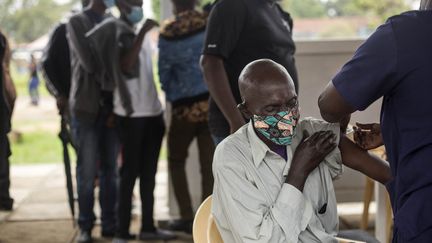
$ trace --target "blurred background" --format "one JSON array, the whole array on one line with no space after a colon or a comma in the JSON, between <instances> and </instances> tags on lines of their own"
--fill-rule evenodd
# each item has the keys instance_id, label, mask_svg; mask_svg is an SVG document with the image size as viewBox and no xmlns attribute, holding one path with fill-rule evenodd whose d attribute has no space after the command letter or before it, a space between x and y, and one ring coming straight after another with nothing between
<instances>
[{"instance_id":1,"label":"blurred background","mask_svg":"<svg viewBox=\"0 0 432 243\"><path fill-rule=\"evenodd\" d=\"M46 163L58 162L62 160L61 145L56 137L59 129L59 117L56 113L55 103L47 91L42 75L39 87L40 101L37 106L31 105L28 88L30 77L30 57L32 53L37 61L41 59L42 52L48 42L51 30L59 23L66 21L73 12L80 10L81 4L79 0L0 0L0 29L8 36L12 49L11 73L18 92L18 97L13 122L13 130L11 137L13 154L11 158L11 164ZM362 39L367 37L388 17L406 10L418 8L419 0L282 0L282 6L294 17L294 40L307 40ZM145 0L144 5L145 17L150 18L160 19L161 0ZM166 157L165 149L160 156ZM206 0L201 5L209 2ZM157 77L157 69L154 73ZM157 83L158 78L154 77Z\"/></svg>"}]
</instances>

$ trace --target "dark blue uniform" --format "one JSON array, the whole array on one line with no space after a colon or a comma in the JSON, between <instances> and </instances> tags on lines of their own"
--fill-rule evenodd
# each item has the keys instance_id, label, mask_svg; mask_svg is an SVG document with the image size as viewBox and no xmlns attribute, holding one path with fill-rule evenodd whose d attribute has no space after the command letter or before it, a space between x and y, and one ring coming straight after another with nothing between
<instances>
[{"instance_id":1,"label":"dark blue uniform","mask_svg":"<svg viewBox=\"0 0 432 243\"><path fill-rule=\"evenodd\" d=\"M395 230L393 242L432 242L432 11L411 11L391 18L383 25L359 48L354 56L333 79L333 84L346 101L359 110L363 110L379 98L383 97L381 116L382 133L394 179L387 185L393 206L395 218Z\"/></svg>"}]
</instances>

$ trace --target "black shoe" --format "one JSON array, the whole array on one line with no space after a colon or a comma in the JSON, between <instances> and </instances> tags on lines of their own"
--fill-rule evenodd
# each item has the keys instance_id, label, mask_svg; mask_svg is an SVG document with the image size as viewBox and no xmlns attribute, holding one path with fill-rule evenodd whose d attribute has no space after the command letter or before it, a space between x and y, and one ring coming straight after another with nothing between
<instances>
[{"instance_id":1,"label":"black shoe","mask_svg":"<svg viewBox=\"0 0 432 243\"><path fill-rule=\"evenodd\" d=\"M138 237L137 236L136 234L129 234L131 233L124 234L116 233L115 236L116 239L130 240L134 240Z\"/></svg>"},{"instance_id":2,"label":"black shoe","mask_svg":"<svg viewBox=\"0 0 432 243\"><path fill-rule=\"evenodd\" d=\"M139 235L139 240L172 240L177 238L177 236L173 233L170 231L158 229L154 230L156 231L148 232L141 232Z\"/></svg>"},{"instance_id":3,"label":"black shoe","mask_svg":"<svg viewBox=\"0 0 432 243\"><path fill-rule=\"evenodd\" d=\"M14 200L11 198L5 201L0 202L0 211L12 211L13 207Z\"/></svg>"},{"instance_id":4,"label":"black shoe","mask_svg":"<svg viewBox=\"0 0 432 243\"><path fill-rule=\"evenodd\" d=\"M0 205L0 211L12 211L13 207L13 205Z\"/></svg>"},{"instance_id":5,"label":"black shoe","mask_svg":"<svg viewBox=\"0 0 432 243\"><path fill-rule=\"evenodd\" d=\"M89 231L83 231L81 230L77 238L77 242L80 243L92 243L93 241L92 237L91 236L91 232Z\"/></svg>"},{"instance_id":6,"label":"black shoe","mask_svg":"<svg viewBox=\"0 0 432 243\"><path fill-rule=\"evenodd\" d=\"M175 220L169 221L166 229L173 231L181 231L189 234L193 234L192 233L193 220L184 220L178 219L180 220Z\"/></svg>"}]
</instances>

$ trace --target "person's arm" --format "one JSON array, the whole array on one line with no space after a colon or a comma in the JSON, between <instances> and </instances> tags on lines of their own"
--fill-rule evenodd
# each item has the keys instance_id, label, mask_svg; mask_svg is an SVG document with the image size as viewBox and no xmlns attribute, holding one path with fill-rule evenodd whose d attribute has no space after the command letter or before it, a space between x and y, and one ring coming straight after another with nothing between
<instances>
[{"instance_id":1,"label":"person's arm","mask_svg":"<svg viewBox=\"0 0 432 243\"><path fill-rule=\"evenodd\" d=\"M210 93L212 97L224 115L230 125L231 133L233 133L246 123L241 113L237 108L237 104L232 93L222 58L216 56L210 55L203 55L201 61L201 66L203 71L204 79L206 82Z\"/></svg>"},{"instance_id":2,"label":"person's arm","mask_svg":"<svg viewBox=\"0 0 432 243\"><path fill-rule=\"evenodd\" d=\"M375 31L356 52L354 56L340 71L327 86L319 98L318 103L322 117L329 122L339 122L355 111L365 109L376 100L390 92L397 84L400 79L397 77L398 73L397 65L398 61L397 54L397 46L393 31L391 19Z\"/></svg>"},{"instance_id":3,"label":"person's arm","mask_svg":"<svg viewBox=\"0 0 432 243\"><path fill-rule=\"evenodd\" d=\"M339 146L342 156L342 160L345 165L364 174L369 177L385 185L392 177L390 168L388 163L385 161L363 149L358 146L352 141L343 134Z\"/></svg>"},{"instance_id":4,"label":"person's arm","mask_svg":"<svg viewBox=\"0 0 432 243\"><path fill-rule=\"evenodd\" d=\"M95 68L94 61L89 43L86 37L86 29L84 25L81 20L76 17L72 17L66 26L67 32L68 41L70 49L74 52L77 57L79 62L86 72L90 73L94 73L96 71Z\"/></svg>"},{"instance_id":5,"label":"person's arm","mask_svg":"<svg viewBox=\"0 0 432 243\"><path fill-rule=\"evenodd\" d=\"M154 27L158 26L158 23L156 21L149 19L148 18L140 30L133 43L131 48L124 53L121 57L120 61L120 65L122 72L126 73L130 73L134 66L138 60L138 57L145 37L148 32Z\"/></svg>"},{"instance_id":6,"label":"person's arm","mask_svg":"<svg viewBox=\"0 0 432 243\"><path fill-rule=\"evenodd\" d=\"M242 243L247 242L252 243L291 242L298 242L298 238L300 233L305 230L313 214L313 210L310 203L297 188L289 184L285 183L281 188L277 197L273 202L269 202L270 199L251 182L247 177L246 164L252 162L243 156L241 152L236 150L236 145L226 143L218 146L215 153L215 157L213 168L215 183L213 194L213 215L223 238L225 229L230 231L234 237L233 243Z\"/></svg>"},{"instance_id":7,"label":"person's arm","mask_svg":"<svg viewBox=\"0 0 432 243\"><path fill-rule=\"evenodd\" d=\"M356 126L352 127L354 128L354 140L357 145L366 150L374 149L384 145L382 136L381 131L380 124L375 123L371 124L366 124L356 123Z\"/></svg>"},{"instance_id":8,"label":"person's arm","mask_svg":"<svg viewBox=\"0 0 432 243\"><path fill-rule=\"evenodd\" d=\"M206 35L204 45L203 55L201 59L201 65L205 80L208 86L210 94L218 106L228 122L230 126L231 133L233 133L246 122L237 108L237 103L231 89L228 77L224 65L224 59L229 59L231 55L237 46L244 28L247 23L248 6L241 0L222 0L217 2L211 12L206 31Z\"/></svg>"},{"instance_id":9,"label":"person's arm","mask_svg":"<svg viewBox=\"0 0 432 243\"><path fill-rule=\"evenodd\" d=\"M319 97L318 103L321 115L323 119L329 122L334 123L339 123L347 120L349 123L349 116L357 110L351 106L340 94L336 89L333 84L334 83L329 83L322 93Z\"/></svg>"},{"instance_id":10,"label":"person's arm","mask_svg":"<svg viewBox=\"0 0 432 243\"><path fill-rule=\"evenodd\" d=\"M160 39L163 37L160 37L159 42L159 48L158 69L159 79L160 81L162 90L166 92L168 91L169 93L169 85L171 82L174 83L176 82L175 78L176 78L173 74L172 66L173 66L172 62L173 62L170 57L170 53L171 49L168 49L166 45L167 45L166 41Z\"/></svg>"}]
</instances>

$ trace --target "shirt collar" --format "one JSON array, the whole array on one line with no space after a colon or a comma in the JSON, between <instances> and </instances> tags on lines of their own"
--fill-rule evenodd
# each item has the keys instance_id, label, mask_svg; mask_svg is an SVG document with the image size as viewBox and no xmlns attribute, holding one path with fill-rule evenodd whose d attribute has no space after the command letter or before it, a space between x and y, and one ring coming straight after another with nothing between
<instances>
[{"instance_id":1,"label":"shirt collar","mask_svg":"<svg viewBox=\"0 0 432 243\"><path fill-rule=\"evenodd\" d=\"M252 120L248 123L247 132L251 149L254 165L257 167L261 164L267 153L267 152L271 152L271 149L257 136L253 126L253 124Z\"/></svg>"}]
</instances>

